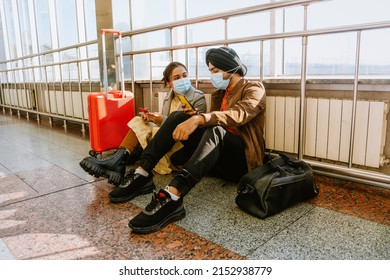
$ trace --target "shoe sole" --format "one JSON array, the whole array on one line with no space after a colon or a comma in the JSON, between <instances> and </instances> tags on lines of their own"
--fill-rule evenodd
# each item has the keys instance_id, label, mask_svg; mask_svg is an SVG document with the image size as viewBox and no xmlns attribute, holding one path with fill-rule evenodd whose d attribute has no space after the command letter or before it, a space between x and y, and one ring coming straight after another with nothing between
<instances>
[{"instance_id":1,"label":"shoe sole","mask_svg":"<svg viewBox=\"0 0 390 280\"><path fill-rule=\"evenodd\" d=\"M111 202L114 203L121 203L129 201L138 196L151 193L156 189L155 185L153 181L151 181L138 191L128 196L124 197L117 198L109 196Z\"/></svg>"},{"instance_id":2,"label":"shoe sole","mask_svg":"<svg viewBox=\"0 0 390 280\"><path fill-rule=\"evenodd\" d=\"M79 164L83 169L85 171L89 174L97 178L102 177L104 177L108 179L108 184L113 184L117 186L121 183L124 177L121 173L114 171L104 169L97 165L91 163L85 160L82 160Z\"/></svg>"},{"instance_id":3,"label":"shoe sole","mask_svg":"<svg viewBox=\"0 0 390 280\"><path fill-rule=\"evenodd\" d=\"M129 222L128 226L134 233L145 234L151 233L159 230L163 228L169 224L176 221L180 220L186 216L186 211L183 205L179 210L172 213L159 223L149 227L141 227L143 228L137 227L133 227Z\"/></svg>"}]
</instances>

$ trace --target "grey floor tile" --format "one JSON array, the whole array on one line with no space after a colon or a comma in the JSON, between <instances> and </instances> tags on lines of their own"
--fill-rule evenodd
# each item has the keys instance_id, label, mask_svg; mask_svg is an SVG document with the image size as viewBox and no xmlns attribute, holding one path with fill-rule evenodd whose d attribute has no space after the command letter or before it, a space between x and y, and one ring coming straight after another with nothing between
<instances>
[{"instance_id":1,"label":"grey floor tile","mask_svg":"<svg viewBox=\"0 0 390 280\"><path fill-rule=\"evenodd\" d=\"M9 170L13 172L18 172L22 171L33 170L37 168L50 166L52 164L46 161L39 157L23 149L19 149L10 143L0 139L0 152L1 156L0 159L0 164Z\"/></svg>"},{"instance_id":2,"label":"grey floor tile","mask_svg":"<svg viewBox=\"0 0 390 280\"><path fill-rule=\"evenodd\" d=\"M390 259L390 228L387 226L368 221L322 208L317 207L306 215L272 238L264 244L258 247L249 257L255 259L261 255L265 255L270 259L346 259L350 260L361 259L367 260L372 259Z\"/></svg>"},{"instance_id":3,"label":"grey floor tile","mask_svg":"<svg viewBox=\"0 0 390 280\"><path fill-rule=\"evenodd\" d=\"M44 194L69 188L85 184L88 182L57 166L51 166L42 168L38 168L34 170L28 171L18 172L14 174L22 179L25 183L35 190L40 194Z\"/></svg>"},{"instance_id":4,"label":"grey floor tile","mask_svg":"<svg viewBox=\"0 0 390 280\"><path fill-rule=\"evenodd\" d=\"M15 258L9 250L5 243L3 242L1 238L0 239L0 260L15 260Z\"/></svg>"},{"instance_id":5,"label":"grey floor tile","mask_svg":"<svg viewBox=\"0 0 390 280\"><path fill-rule=\"evenodd\" d=\"M312 209L312 205L302 203L292 207L272 217L262 220L245 213L235 205L234 196L229 199L220 201L217 205L213 202L208 201L201 198L193 198L185 201L187 212L186 218L176 223L177 224L210 240L226 248L245 256L249 256L259 245L264 243L278 233Z\"/></svg>"}]
</instances>

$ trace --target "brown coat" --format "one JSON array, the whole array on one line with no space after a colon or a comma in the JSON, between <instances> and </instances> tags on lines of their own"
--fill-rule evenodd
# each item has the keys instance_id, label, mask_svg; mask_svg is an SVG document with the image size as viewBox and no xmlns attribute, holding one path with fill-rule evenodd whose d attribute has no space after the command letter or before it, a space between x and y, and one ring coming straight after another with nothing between
<instances>
[{"instance_id":1,"label":"brown coat","mask_svg":"<svg viewBox=\"0 0 390 280\"><path fill-rule=\"evenodd\" d=\"M239 135L245 143L245 150L248 168L249 171L263 164L263 159L265 151L265 146L264 131L266 98L264 86L260 83L247 80L242 78L228 95L228 103L229 109L225 111L219 111L225 91L220 89L212 94L210 112L202 115L205 117L206 122L205 126L220 125L226 127L235 127Z\"/></svg>"}]
</instances>

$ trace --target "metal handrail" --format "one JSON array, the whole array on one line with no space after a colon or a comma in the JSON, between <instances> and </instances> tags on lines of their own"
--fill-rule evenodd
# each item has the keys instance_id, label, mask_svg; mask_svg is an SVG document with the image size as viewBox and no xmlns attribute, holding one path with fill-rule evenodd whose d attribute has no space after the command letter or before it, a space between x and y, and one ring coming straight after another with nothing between
<instances>
[{"instance_id":1,"label":"metal handrail","mask_svg":"<svg viewBox=\"0 0 390 280\"><path fill-rule=\"evenodd\" d=\"M277 33L265 35L252 36L230 39L219 40L190 44L185 44L165 47L144 49L135 51L125 52L124 55L134 55L157 52L168 51L172 51L182 49L188 49L219 45L243 43L257 41L265 41L279 39L284 39L298 37L305 37L321 35L326 35L338 33L342 33L371 30L376 29L390 28L390 21L380 21L382 22L377 22L362 24L352 25L348 25L340 27L329 28L315 29L304 31L298 31L281 33Z\"/></svg>"},{"instance_id":2,"label":"metal handrail","mask_svg":"<svg viewBox=\"0 0 390 280\"><path fill-rule=\"evenodd\" d=\"M25 70L30 69L47 67L58 66L69 64L72 64L97 60L100 58L98 57L88 57L90 58L81 59L77 59L66 61L59 62L55 62L48 64L33 65L24 67L14 68L13 68L9 70L0 70L0 72L7 72L12 71Z\"/></svg>"},{"instance_id":3,"label":"metal handrail","mask_svg":"<svg viewBox=\"0 0 390 280\"><path fill-rule=\"evenodd\" d=\"M243 15L259 12L288 7L300 5L306 5L317 2L324 2L330 0L290 0L288 1L281 1L254 6L238 9L232 10L225 12L217 13L205 16L197 17L189 19L176 21L174 22L144 28L122 33L122 37L132 36L165 29L170 29L182 26L185 26L194 24L219 19L223 19Z\"/></svg>"},{"instance_id":4,"label":"metal handrail","mask_svg":"<svg viewBox=\"0 0 390 280\"><path fill-rule=\"evenodd\" d=\"M146 54L157 52L181 50L184 49L193 49L210 46L244 43L258 41L267 41L271 40L313 36L334 34L337 33L344 33L370 30L377 29L390 28L390 21L382 21L376 22L362 24L350 25L339 27L315 29L312 30L277 33L265 35L251 36L231 39L210 41L198 43L177 45L165 47L144 49L136 51L123 52L123 56ZM61 51L89 45L97 43L97 41L95 40L80 44L71 46L64 48L42 52L34 55L30 55L14 59L3 61L0 62L0 64L27 59ZM83 59L78 59L47 64L43 64L39 65L0 70L0 72L6 72L10 71L52 66L65 64L69 64L87 61L95 60L99 57L90 57ZM122 34L128 34L127 32Z\"/></svg>"},{"instance_id":5,"label":"metal handrail","mask_svg":"<svg viewBox=\"0 0 390 280\"><path fill-rule=\"evenodd\" d=\"M124 56L166 51L172 51L182 49L190 49L211 46L229 44L233 44L257 41L265 41L279 39L284 39L298 37L324 35L361 31L376 29L390 28L390 21L380 21L382 22L377 22L353 25L348 25L340 27L326 28L301 31L278 33L270 34L266 35L252 36L230 39L210 41L198 43L177 45L157 48L152 48L134 51L124 52ZM62 48L25 56L9 60L0 61L0 64L3 64L41 56L62 51L86 46L97 43L97 39L83 43ZM91 57L93 58L79 59L70 61L60 62L50 64L33 66L34 67L41 67L73 63L98 59L98 57ZM16 70L23 70L31 67L24 67L2 70L0 72L4 72ZM166 29L169 24L158 26L161 29ZM149 29L146 28L141 30L156 30L157 27L154 27ZM129 36L130 32L123 33L123 37Z\"/></svg>"},{"instance_id":6,"label":"metal handrail","mask_svg":"<svg viewBox=\"0 0 390 280\"><path fill-rule=\"evenodd\" d=\"M25 59L37 57L47 55L47 54L56 53L64 51L71 49L76 49L94 44L97 44L97 40L92 40L90 41L89 41L73 45L65 47L49 50L42 52L24 56L8 60L2 61L0 61L0 64L8 63L16 61L24 60Z\"/></svg>"}]
</instances>

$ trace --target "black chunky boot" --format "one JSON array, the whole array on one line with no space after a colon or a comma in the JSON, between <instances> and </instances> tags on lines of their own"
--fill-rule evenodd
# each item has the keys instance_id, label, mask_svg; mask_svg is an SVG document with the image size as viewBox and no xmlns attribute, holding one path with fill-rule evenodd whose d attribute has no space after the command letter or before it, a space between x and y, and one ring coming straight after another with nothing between
<instances>
[{"instance_id":1,"label":"black chunky boot","mask_svg":"<svg viewBox=\"0 0 390 280\"><path fill-rule=\"evenodd\" d=\"M115 185L119 185L123 180L126 168L126 163L128 159L129 155L125 148L119 148L115 153L115 154L108 158L103 159L99 159L95 157L90 156L85 158L79 163L82 168L88 173L98 178L103 177L108 178L108 182Z\"/></svg>"},{"instance_id":2,"label":"black chunky boot","mask_svg":"<svg viewBox=\"0 0 390 280\"><path fill-rule=\"evenodd\" d=\"M137 146L129 155L127 159L126 165L133 165L137 163L140 159L143 151L143 147L142 149L141 145L137 145Z\"/></svg>"}]
</instances>

